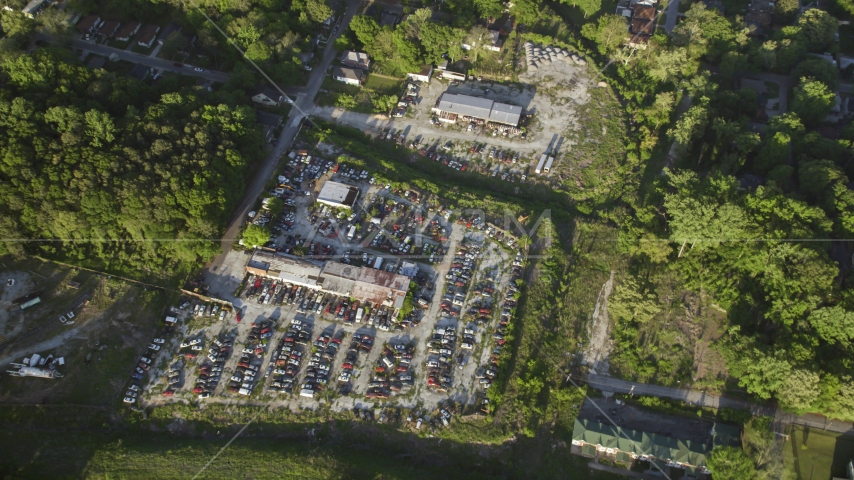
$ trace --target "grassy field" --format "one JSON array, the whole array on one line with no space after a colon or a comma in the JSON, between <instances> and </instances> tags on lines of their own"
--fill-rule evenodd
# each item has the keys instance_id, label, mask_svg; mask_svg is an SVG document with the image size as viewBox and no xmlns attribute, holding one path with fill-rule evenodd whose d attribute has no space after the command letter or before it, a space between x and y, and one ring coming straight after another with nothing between
<instances>
[{"instance_id":1,"label":"grassy field","mask_svg":"<svg viewBox=\"0 0 854 480\"><path fill-rule=\"evenodd\" d=\"M569 454L567 445L557 437L521 438L493 446L474 443L464 443L449 439L425 438L384 425L356 423L339 418L307 424L291 423L293 427L254 424L217 456L240 426L230 418L223 421L222 431L201 434L194 425L173 421L168 432L138 415L126 415L129 424L106 412L98 410L19 407L0 411L0 421L5 426L0 432L0 476L7 478L159 478L190 478L207 466L200 478L382 478L387 479L480 478L571 478L580 480L617 479L615 475L593 472L586 468L587 460ZM266 408L245 406L243 414L262 413L250 417L263 418Z\"/></svg>"},{"instance_id":2,"label":"grassy field","mask_svg":"<svg viewBox=\"0 0 854 480\"><path fill-rule=\"evenodd\" d=\"M787 470L796 472L797 480L826 480L832 477L847 478L846 465L854 456L854 438L810 428L796 427L792 431L784 448L784 459Z\"/></svg>"},{"instance_id":3,"label":"grassy field","mask_svg":"<svg viewBox=\"0 0 854 480\"><path fill-rule=\"evenodd\" d=\"M399 93L402 84L402 80L398 78L384 76L376 74L369 74L365 82L364 87L379 93L386 94L395 94Z\"/></svg>"}]
</instances>

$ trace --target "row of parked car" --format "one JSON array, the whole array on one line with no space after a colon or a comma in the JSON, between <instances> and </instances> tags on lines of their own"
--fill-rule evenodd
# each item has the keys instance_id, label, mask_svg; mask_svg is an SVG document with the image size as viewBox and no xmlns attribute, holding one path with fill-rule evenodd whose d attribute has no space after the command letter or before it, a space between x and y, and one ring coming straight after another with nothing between
<instances>
[{"instance_id":1,"label":"row of parked car","mask_svg":"<svg viewBox=\"0 0 854 480\"><path fill-rule=\"evenodd\" d=\"M268 390L272 392L293 393L305 351L305 346L310 342L313 328L311 324L294 318L275 352L273 360L275 365L273 382Z\"/></svg>"},{"instance_id":2,"label":"row of parked car","mask_svg":"<svg viewBox=\"0 0 854 480\"><path fill-rule=\"evenodd\" d=\"M339 388L339 392L343 395L349 394L352 389L351 380L359 359L361 353L367 354L372 350L374 343L374 337L366 334L356 333L353 336L341 366L341 372L338 377Z\"/></svg>"},{"instance_id":3,"label":"row of parked car","mask_svg":"<svg viewBox=\"0 0 854 480\"><path fill-rule=\"evenodd\" d=\"M476 377L478 382L484 389L490 387L496 374L500 355L506 343L505 334L514 314L516 303L516 296L518 289L516 282L521 276L521 266L524 261L524 256L522 252L519 252L514 261L514 271L507 289L504 296L498 323L493 333L492 338L494 345L488 363L478 370Z\"/></svg>"},{"instance_id":4,"label":"row of parked car","mask_svg":"<svg viewBox=\"0 0 854 480\"><path fill-rule=\"evenodd\" d=\"M263 362L263 358L268 344L267 339L272 336L273 322L268 320L263 320L253 323L242 351L240 360L229 382L227 390L232 393L248 396L252 393L257 383L261 378L260 368Z\"/></svg>"},{"instance_id":5,"label":"row of parked car","mask_svg":"<svg viewBox=\"0 0 854 480\"><path fill-rule=\"evenodd\" d=\"M137 402L141 391L141 383L145 374L151 367L156 356L161 350L165 344L166 340L174 331L177 322L176 318L170 316L165 318L165 323L164 327L158 336L154 338L148 346L135 367L131 375L130 384L123 398L124 403L133 404Z\"/></svg>"},{"instance_id":6,"label":"row of parked car","mask_svg":"<svg viewBox=\"0 0 854 480\"><path fill-rule=\"evenodd\" d=\"M323 390L329 383L333 363L343 341L343 331L339 331L338 335L324 334L320 335L313 343L313 348L304 377L304 382L300 392L300 396L312 398L316 392Z\"/></svg>"},{"instance_id":7,"label":"row of parked car","mask_svg":"<svg viewBox=\"0 0 854 480\"><path fill-rule=\"evenodd\" d=\"M197 317L211 317L216 318L218 317L219 321L224 321L228 314L228 310L216 303L213 302L205 304L200 303L193 306L193 315Z\"/></svg>"},{"instance_id":8,"label":"row of parked car","mask_svg":"<svg viewBox=\"0 0 854 480\"><path fill-rule=\"evenodd\" d=\"M366 398L376 398L383 399L389 397L389 391L398 392L414 385L414 377L411 364L415 351L415 347L407 344L390 343L384 345L382 354L378 359L374 371L374 375L369 384L365 394Z\"/></svg>"}]
</instances>

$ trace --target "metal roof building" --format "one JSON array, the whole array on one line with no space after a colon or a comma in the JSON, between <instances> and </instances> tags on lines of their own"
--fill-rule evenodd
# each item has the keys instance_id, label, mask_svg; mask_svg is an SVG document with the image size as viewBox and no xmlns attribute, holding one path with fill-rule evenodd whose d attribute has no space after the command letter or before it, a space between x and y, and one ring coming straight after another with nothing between
<instances>
[{"instance_id":1,"label":"metal roof building","mask_svg":"<svg viewBox=\"0 0 854 480\"><path fill-rule=\"evenodd\" d=\"M395 308L401 308L409 287L409 278L395 273L369 268L360 268L358 277L355 283L351 296L361 300L368 301L376 305L384 304L392 306Z\"/></svg>"},{"instance_id":2,"label":"metal roof building","mask_svg":"<svg viewBox=\"0 0 854 480\"><path fill-rule=\"evenodd\" d=\"M491 122L513 125L518 125L522 112L522 107L500 103L494 103L488 119Z\"/></svg>"},{"instance_id":3,"label":"metal roof building","mask_svg":"<svg viewBox=\"0 0 854 480\"><path fill-rule=\"evenodd\" d=\"M433 110L440 113L445 112L451 114L473 117L492 122L516 126L519 122L522 112L521 107L500 103L484 98L457 94L443 93L440 97L436 105Z\"/></svg>"},{"instance_id":4,"label":"metal roof building","mask_svg":"<svg viewBox=\"0 0 854 480\"><path fill-rule=\"evenodd\" d=\"M321 266L308 261L256 250L245 268L247 272L257 275L279 279L289 283L315 289L322 288Z\"/></svg>"},{"instance_id":5,"label":"metal roof building","mask_svg":"<svg viewBox=\"0 0 854 480\"><path fill-rule=\"evenodd\" d=\"M401 309L411 281L406 276L367 267L356 267L342 263L330 261L321 266L308 261L256 250L245 268L248 273L278 279L288 283L321 290L332 294L351 297L377 305L386 305Z\"/></svg>"},{"instance_id":6,"label":"metal roof building","mask_svg":"<svg viewBox=\"0 0 854 480\"><path fill-rule=\"evenodd\" d=\"M323 278L323 289L329 293L338 294L344 294L348 295L352 292L359 273L359 267L332 261L328 261L324 266L321 274Z\"/></svg>"},{"instance_id":7,"label":"metal roof building","mask_svg":"<svg viewBox=\"0 0 854 480\"><path fill-rule=\"evenodd\" d=\"M493 107L494 101L488 99L463 95L444 93L440 98L437 107L440 110L467 116L470 116L484 119L488 118Z\"/></svg>"},{"instance_id":8,"label":"metal roof building","mask_svg":"<svg viewBox=\"0 0 854 480\"><path fill-rule=\"evenodd\" d=\"M359 196L360 191L358 187L334 181L326 181L320 191L318 195L317 201L334 207L343 207L352 208Z\"/></svg>"}]
</instances>

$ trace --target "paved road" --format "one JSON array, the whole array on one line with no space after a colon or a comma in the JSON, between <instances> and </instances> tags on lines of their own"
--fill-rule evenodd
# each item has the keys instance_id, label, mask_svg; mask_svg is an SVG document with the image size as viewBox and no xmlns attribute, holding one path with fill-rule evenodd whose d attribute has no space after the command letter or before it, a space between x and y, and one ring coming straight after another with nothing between
<instances>
[{"instance_id":1,"label":"paved road","mask_svg":"<svg viewBox=\"0 0 854 480\"><path fill-rule=\"evenodd\" d=\"M796 415L784 412L775 407L756 405L748 401L692 390L667 387L633 382L600 375L588 375L587 381L590 386L598 390L620 393L629 393L674 399L693 405L698 405L715 408L725 407L750 411L754 415L772 416L779 423L795 424L854 436L854 430L851 423L837 420L831 420L819 415L810 414L804 415Z\"/></svg>"},{"instance_id":2,"label":"paved road","mask_svg":"<svg viewBox=\"0 0 854 480\"><path fill-rule=\"evenodd\" d=\"M296 96L295 104L285 122L285 126L278 140L278 145L273 148L259 167L254 177L246 187L246 191L242 200L233 217L229 220L227 228L221 243L223 253L214 259L208 267L214 273L224 261L227 254L238 239L239 230L258 197L261 195L267 182L276 170L282 155L291 148L293 142L301 127L304 116L310 111L313 106L314 99L319 90L327 70L338 55L334 47L334 40L347 29L360 4L360 0L348 0L348 7L345 16L340 22L337 34L330 37L324 51L322 63L315 67L307 85L303 91Z\"/></svg>"},{"instance_id":3,"label":"paved road","mask_svg":"<svg viewBox=\"0 0 854 480\"><path fill-rule=\"evenodd\" d=\"M678 0L670 0L665 9L666 17L664 28L667 34L671 34L676 25L679 14L678 9L680 1Z\"/></svg>"},{"instance_id":4,"label":"paved road","mask_svg":"<svg viewBox=\"0 0 854 480\"><path fill-rule=\"evenodd\" d=\"M74 48L83 50L92 53L106 57L115 54L122 60L184 75L200 77L216 82L225 83L229 77L228 73L217 71L207 71L199 72L195 71L193 66L187 65L180 67L174 66L173 62L159 58L152 57L127 50L118 49L110 46L97 44L92 41L86 41L78 39L72 39L69 43ZM60 45L64 45L64 43L54 40L48 38L44 38L46 41Z\"/></svg>"}]
</instances>

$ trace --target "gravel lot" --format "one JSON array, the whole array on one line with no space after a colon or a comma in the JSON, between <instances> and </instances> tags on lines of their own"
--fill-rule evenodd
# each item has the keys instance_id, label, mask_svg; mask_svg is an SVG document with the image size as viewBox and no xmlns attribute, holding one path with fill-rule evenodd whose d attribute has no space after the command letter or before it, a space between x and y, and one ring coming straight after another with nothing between
<instances>
[{"instance_id":1,"label":"gravel lot","mask_svg":"<svg viewBox=\"0 0 854 480\"><path fill-rule=\"evenodd\" d=\"M359 129L374 135L387 128L405 131L408 139L422 138L422 145L442 145L449 140L466 146L465 151L472 142L484 143L488 145L519 152L521 162L511 170L520 172L526 168L531 172L542 154L548 150L557 151L558 165L560 161L559 154L572 146L563 140L565 133L575 129L577 124L576 107L589 101L588 87L595 82L585 67L573 65L565 62L557 62L540 67L536 72L521 74L520 80L527 83L509 84L469 81L456 85L434 79L419 88L417 103L406 117L393 118L383 115L357 113L334 107L314 107L311 114ZM459 126L442 127L431 125L432 109L443 92L471 95L522 106L525 112L535 114L534 121L529 129L527 139L492 137L477 130L470 132Z\"/></svg>"}]
</instances>

